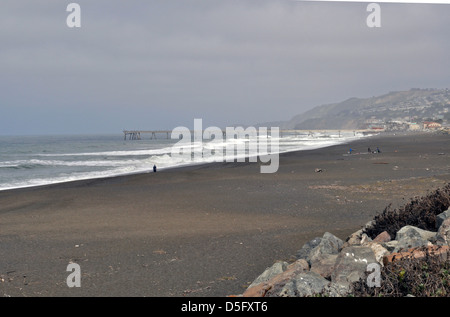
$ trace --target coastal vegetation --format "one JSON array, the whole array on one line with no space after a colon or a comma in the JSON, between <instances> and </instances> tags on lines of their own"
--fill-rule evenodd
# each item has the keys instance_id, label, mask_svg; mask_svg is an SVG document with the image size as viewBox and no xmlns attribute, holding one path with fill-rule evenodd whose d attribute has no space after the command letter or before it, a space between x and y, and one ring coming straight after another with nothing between
<instances>
[{"instance_id":1,"label":"coastal vegetation","mask_svg":"<svg viewBox=\"0 0 450 317\"><path fill-rule=\"evenodd\" d=\"M328 232L306 243L296 254L296 261L292 263L278 261L271 267L266 269L247 289L241 296L260 297L410 297L450 297L450 183L422 197L416 197L400 208L392 209L390 205L361 229L353 233L344 241Z\"/></svg>"},{"instance_id":2,"label":"coastal vegetation","mask_svg":"<svg viewBox=\"0 0 450 317\"><path fill-rule=\"evenodd\" d=\"M396 261L390 262L381 269L382 287L378 288L368 287L366 282L361 280L354 284L354 296L393 296L446 297L450 296L450 263L449 256L436 256L428 247L422 247L423 257L409 257ZM450 208L450 183L443 188L435 191L424 197L416 197L399 209L391 209L389 205L381 214L375 217L374 225L366 229L367 234L374 238L384 230L395 236L402 226L411 225L429 231L435 231L439 224L438 215Z\"/></svg>"},{"instance_id":3,"label":"coastal vegetation","mask_svg":"<svg viewBox=\"0 0 450 317\"><path fill-rule=\"evenodd\" d=\"M446 186L435 191L424 197L415 197L410 200L410 202L399 208L392 209L390 204L380 214L375 216L373 226L367 228L365 232L370 238L374 239L376 236L384 231L388 232L390 236L394 236L404 226L409 225L417 227L421 229L432 231L436 230L436 216L450 207L450 184L447 184Z\"/></svg>"}]
</instances>

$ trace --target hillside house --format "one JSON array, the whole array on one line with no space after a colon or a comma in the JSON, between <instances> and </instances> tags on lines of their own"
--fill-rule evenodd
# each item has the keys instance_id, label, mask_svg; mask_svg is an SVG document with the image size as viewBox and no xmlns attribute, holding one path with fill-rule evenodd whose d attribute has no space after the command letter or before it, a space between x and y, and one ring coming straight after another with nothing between
<instances>
[{"instance_id":1,"label":"hillside house","mask_svg":"<svg viewBox=\"0 0 450 317\"><path fill-rule=\"evenodd\" d=\"M443 126L440 123L427 121L425 122L423 122L423 128L425 129L429 129L433 130L441 128Z\"/></svg>"}]
</instances>

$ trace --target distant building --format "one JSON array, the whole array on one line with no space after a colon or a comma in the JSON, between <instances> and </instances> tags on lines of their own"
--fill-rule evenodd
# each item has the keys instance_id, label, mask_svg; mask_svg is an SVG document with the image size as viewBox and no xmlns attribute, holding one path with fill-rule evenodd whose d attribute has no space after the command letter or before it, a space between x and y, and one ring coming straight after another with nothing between
<instances>
[{"instance_id":1,"label":"distant building","mask_svg":"<svg viewBox=\"0 0 450 317\"><path fill-rule=\"evenodd\" d=\"M426 129L438 129L442 127L442 125L440 123L427 121L425 122L423 122L423 128Z\"/></svg>"},{"instance_id":2,"label":"distant building","mask_svg":"<svg viewBox=\"0 0 450 317\"><path fill-rule=\"evenodd\" d=\"M412 131L417 131L421 129L421 126L417 123L409 123L409 127L408 129Z\"/></svg>"}]
</instances>

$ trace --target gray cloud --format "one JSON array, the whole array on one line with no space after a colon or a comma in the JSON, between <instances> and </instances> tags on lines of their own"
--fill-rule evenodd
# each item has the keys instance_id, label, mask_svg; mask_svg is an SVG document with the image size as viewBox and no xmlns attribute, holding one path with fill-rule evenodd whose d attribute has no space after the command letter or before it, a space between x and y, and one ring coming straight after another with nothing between
<instances>
[{"instance_id":1,"label":"gray cloud","mask_svg":"<svg viewBox=\"0 0 450 317\"><path fill-rule=\"evenodd\" d=\"M117 1L78 1L82 10L82 28L70 29L65 25L67 3L51 1L35 1L3 0L0 15L0 133L120 132L122 128L159 128L170 129L178 125L191 125L194 117L203 118L208 125L224 125L236 123L254 124L258 122L287 119L314 106L355 96L364 97L415 87L448 88L450 64L448 57L450 28L447 21L450 11L449 5L406 5L382 4L382 28L370 29L365 25L367 3L305 3L293 1L228 1L208 0L186 1Z\"/></svg>"}]
</instances>

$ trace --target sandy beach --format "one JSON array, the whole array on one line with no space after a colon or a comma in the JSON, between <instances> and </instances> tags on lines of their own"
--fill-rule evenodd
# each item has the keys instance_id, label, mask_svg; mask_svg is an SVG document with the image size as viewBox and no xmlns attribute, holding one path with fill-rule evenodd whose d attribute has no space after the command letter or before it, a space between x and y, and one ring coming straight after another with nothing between
<instances>
[{"instance_id":1,"label":"sandy beach","mask_svg":"<svg viewBox=\"0 0 450 317\"><path fill-rule=\"evenodd\" d=\"M415 196L421 196L450 182L450 136L430 133L375 136L344 144L321 149L281 154L279 172L272 174L260 174L259 163L220 163L133 175L68 183L0 192L0 296L125 296L172 297L187 296L198 297L240 294L266 268L278 260L292 260L304 243L328 231L343 239L360 228L388 205L399 206ZM81 287L69 288L66 283L68 263L79 263L81 270ZM368 148L380 147L381 153L368 153ZM350 146L354 152L348 154Z\"/></svg>"}]
</instances>

